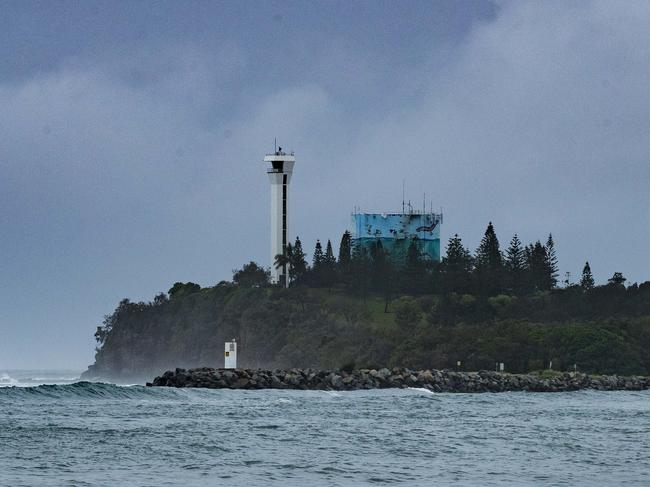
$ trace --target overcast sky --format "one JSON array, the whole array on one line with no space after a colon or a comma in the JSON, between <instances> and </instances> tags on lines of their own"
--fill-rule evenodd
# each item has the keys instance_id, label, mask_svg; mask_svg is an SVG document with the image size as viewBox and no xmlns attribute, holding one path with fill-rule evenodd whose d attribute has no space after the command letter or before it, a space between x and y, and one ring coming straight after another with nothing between
<instances>
[{"instance_id":1,"label":"overcast sky","mask_svg":"<svg viewBox=\"0 0 650 487\"><path fill-rule=\"evenodd\" d=\"M525 242L555 236L561 270L576 279L587 259L600 283L619 270L632 282L650 280L650 88L650 4L646 1L521 2L451 1L234 2L4 1L0 5L0 368L83 368L93 361L93 331L122 297L145 301L179 281L193 281L206 286L231 277L231 270L252 259L269 266L269 190L262 157L273 148L274 137L298 157L291 188L291 236L299 235L310 252L317 238L338 242L355 205L367 210L386 211L400 209L403 178L408 197L420 206L423 195L444 212L443 244L456 232L473 251L491 219L504 248L516 231Z\"/></svg>"}]
</instances>

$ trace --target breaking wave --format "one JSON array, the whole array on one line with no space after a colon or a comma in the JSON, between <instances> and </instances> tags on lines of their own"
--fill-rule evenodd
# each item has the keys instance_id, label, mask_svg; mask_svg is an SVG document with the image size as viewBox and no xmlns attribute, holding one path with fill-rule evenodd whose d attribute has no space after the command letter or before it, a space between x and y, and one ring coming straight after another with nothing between
<instances>
[{"instance_id":1,"label":"breaking wave","mask_svg":"<svg viewBox=\"0 0 650 487\"><path fill-rule=\"evenodd\" d=\"M48 384L69 384L80 381L79 374L73 371L55 371L35 370L31 371L25 370L0 370L0 388L11 387L33 387Z\"/></svg>"},{"instance_id":2,"label":"breaking wave","mask_svg":"<svg viewBox=\"0 0 650 487\"><path fill-rule=\"evenodd\" d=\"M31 398L48 399L82 398L89 399L95 398L100 399L106 398L129 399L152 397L179 397L179 391L172 389L149 388L144 386L125 386L106 383L99 383L82 381L68 384L49 384L34 386L18 386L7 380L7 385L0 389L0 398L19 398L24 399Z\"/></svg>"},{"instance_id":3,"label":"breaking wave","mask_svg":"<svg viewBox=\"0 0 650 487\"><path fill-rule=\"evenodd\" d=\"M0 387L7 387L16 386L19 384L17 380L11 377L8 374L4 373L0 376Z\"/></svg>"}]
</instances>

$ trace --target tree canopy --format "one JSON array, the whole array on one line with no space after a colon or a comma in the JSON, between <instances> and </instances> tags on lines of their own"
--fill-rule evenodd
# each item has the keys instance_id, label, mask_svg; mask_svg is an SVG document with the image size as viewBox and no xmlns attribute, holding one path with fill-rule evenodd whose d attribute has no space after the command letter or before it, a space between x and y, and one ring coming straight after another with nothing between
<instances>
[{"instance_id":1,"label":"tree canopy","mask_svg":"<svg viewBox=\"0 0 650 487\"><path fill-rule=\"evenodd\" d=\"M224 340L237 336L242 346L242 362L251 367L340 367L346 364L422 367L453 367L457 360L474 369L487 368L496 361L507 362L509 371L527 371L541 368L550 361L564 368L577 364L582 370L599 373L650 373L650 282L626 286L626 278L618 271L604 285L596 285L589 263L585 263L579 285L556 287L559 268L553 236L524 245L516 234L502 255L495 227L490 222L474 256L456 234L448 240L442 262L431 262L421 253L418 240L410 240L405 255L393 256L378 238L369 245L358 245L347 231L343 234L337 260L330 239L324 251L318 240L309 266L299 238L275 259L275 265L286 265L291 280L289 289L269 284L270 271L251 261L233 272L232 281L205 288L191 282L175 282L167 294L159 293L148 303L123 300L95 331L98 347L95 368L121 377L144 369L157 373L164 367L218 364Z\"/></svg>"}]
</instances>

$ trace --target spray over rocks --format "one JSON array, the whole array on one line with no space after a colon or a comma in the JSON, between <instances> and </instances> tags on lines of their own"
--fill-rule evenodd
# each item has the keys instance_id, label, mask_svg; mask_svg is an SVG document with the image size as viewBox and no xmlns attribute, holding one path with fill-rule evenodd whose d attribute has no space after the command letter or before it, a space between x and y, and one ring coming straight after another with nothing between
<instances>
[{"instance_id":1,"label":"spray over rocks","mask_svg":"<svg viewBox=\"0 0 650 487\"><path fill-rule=\"evenodd\" d=\"M204 367L191 369L178 368L155 378L148 386L204 388L221 389L277 389L345 391L396 388L422 388L435 392L478 393L483 392L527 391L534 392L562 392L589 389L605 391L650 389L650 377L630 376L594 376L578 373L562 373L549 377L532 374L512 374L489 371L463 372L444 370L412 370L407 368L343 370L291 369L284 370L242 369L219 369Z\"/></svg>"}]
</instances>

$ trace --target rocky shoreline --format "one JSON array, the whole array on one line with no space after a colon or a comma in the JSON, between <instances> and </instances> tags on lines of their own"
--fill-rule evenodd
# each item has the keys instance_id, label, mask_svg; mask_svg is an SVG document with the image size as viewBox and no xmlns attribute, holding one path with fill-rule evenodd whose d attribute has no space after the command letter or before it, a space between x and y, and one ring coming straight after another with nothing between
<instances>
[{"instance_id":1,"label":"rocky shoreline","mask_svg":"<svg viewBox=\"0 0 650 487\"><path fill-rule=\"evenodd\" d=\"M219 369L205 367L186 370L178 368L174 371L167 371L146 386L230 389L277 389L346 391L393 388L424 388L434 392L470 393L518 391L543 392L559 392L589 389L604 391L627 390L650 390L650 377L630 376L596 376L577 373L559 373L555 375L513 374L489 371L463 372L444 370L414 370L403 368L362 369L353 371L305 369L272 370L252 369Z\"/></svg>"}]
</instances>

